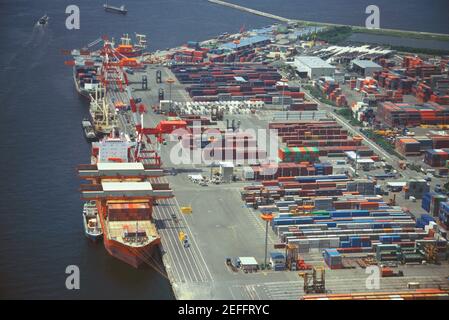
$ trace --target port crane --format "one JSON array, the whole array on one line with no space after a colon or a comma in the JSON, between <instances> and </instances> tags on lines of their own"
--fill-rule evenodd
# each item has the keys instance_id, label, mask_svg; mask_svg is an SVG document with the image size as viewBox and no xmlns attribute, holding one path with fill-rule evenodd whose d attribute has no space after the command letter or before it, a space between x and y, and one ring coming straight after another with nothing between
<instances>
[{"instance_id":1,"label":"port crane","mask_svg":"<svg viewBox=\"0 0 449 320\"><path fill-rule=\"evenodd\" d=\"M164 135L171 134L174 130L181 129L187 129L187 123L182 120L168 120L160 121L156 127L150 128L143 128L143 112L141 112L140 119L140 124L135 127L138 133L137 146L135 154L135 158L139 161L145 159L149 159L153 160L156 167L160 167L161 163L160 154L160 146L164 141ZM146 143L145 151L143 147L144 139L145 137Z\"/></svg>"},{"instance_id":2,"label":"port crane","mask_svg":"<svg viewBox=\"0 0 449 320\"><path fill-rule=\"evenodd\" d=\"M300 272L298 275L304 279L304 293L308 294L311 293L324 293L326 292L325 285L325 268L321 266L314 266L312 269L312 273L306 272Z\"/></svg>"},{"instance_id":3,"label":"port crane","mask_svg":"<svg viewBox=\"0 0 449 320\"><path fill-rule=\"evenodd\" d=\"M135 33L135 36L137 40L137 44L134 45L134 46L139 48L144 49L148 46L147 45L146 35Z\"/></svg>"}]
</instances>

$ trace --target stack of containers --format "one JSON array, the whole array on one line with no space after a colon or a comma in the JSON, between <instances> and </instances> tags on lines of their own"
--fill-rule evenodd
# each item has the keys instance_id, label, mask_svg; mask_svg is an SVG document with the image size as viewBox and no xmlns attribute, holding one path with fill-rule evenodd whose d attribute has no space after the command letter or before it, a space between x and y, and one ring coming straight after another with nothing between
<instances>
[{"instance_id":1,"label":"stack of containers","mask_svg":"<svg viewBox=\"0 0 449 320\"><path fill-rule=\"evenodd\" d=\"M431 138L433 145L433 147L434 149L449 148L449 136L443 135L433 135L429 138Z\"/></svg>"},{"instance_id":2,"label":"stack of containers","mask_svg":"<svg viewBox=\"0 0 449 320\"><path fill-rule=\"evenodd\" d=\"M329 163L318 163L314 164L316 175L328 175L332 174L332 165Z\"/></svg>"},{"instance_id":3,"label":"stack of containers","mask_svg":"<svg viewBox=\"0 0 449 320\"><path fill-rule=\"evenodd\" d=\"M441 105L434 102L430 102L419 105L403 103L382 102L377 109L377 115L378 119L392 127L399 126L417 126L423 124L431 125L446 124L449 117L449 106Z\"/></svg>"},{"instance_id":4,"label":"stack of containers","mask_svg":"<svg viewBox=\"0 0 449 320\"><path fill-rule=\"evenodd\" d=\"M151 219L151 208L148 204L142 203L107 203L108 217L109 221L121 221L140 220Z\"/></svg>"},{"instance_id":5,"label":"stack of containers","mask_svg":"<svg viewBox=\"0 0 449 320\"><path fill-rule=\"evenodd\" d=\"M421 144L415 139L411 138L398 138L396 142L396 149L402 154L406 156L420 155Z\"/></svg>"},{"instance_id":6,"label":"stack of containers","mask_svg":"<svg viewBox=\"0 0 449 320\"><path fill-rule=\"evenodd\" d=\"M441 167L445 166L446 161L449 160L449 149L429 149L425 151L424 156L424 162L432 167Z\"/></svg>"},{"instance_id":7,"label":"stack of containers","mask_svg":"<svg viewBox=\"0 0 449 320\"><path fill-rule=\"evenodd\" d=\"M314 161L318 158L319 154L318 148L314 147L281 147L278 151L278 156L281 161L286 162L293 162L310 161Z\"/></svg>"},{"instance_id":8,"label":"stack of containers","mask_svg":"<svg viewBox=\"0 0 449 320\"><path fill-rule=\"evenodd\" d=\"M449 203L447 202L443 202L441 203L440 204L440 208L438 217L441 224L447 228L449 228Z\"/></svg>"},{"instance_id":9,"label":"stack of containers","mask_svg":"<svg viewBox=\"0 0 449 320\"><path fill-rule=\"evenodd\" d=\"M323 255L324 255L324 259L326 263L330 269L342 269L343 267L341 254L335 249L325 249Z\"/></svg>"},{"instance_id":10,"label":"stack of containers","mask_svg":"<svg viewBox=\"0 0 449 320\"><path fill-rule=\"evenodd\" d=\"M419 228L423 228L431 222L435 222L435 219L431 216L427 214L422 214L421 217L416 220L416 227Z\"/></svg>"},{"instance_id":11,"label":"stack of containers","mask_svg":"<svg viewBox=\"0 0 449 320\"><path fill-rule=\"evenodd\" d=\"M432 215L432 216L437 217L439 214L440 204L446 201L447 201L447 196L434 192L429 192L425 194L424 195L422 201L422 208Z\"/></svg>"},{"instance_id":12,"label":"stack of containers","mask_svg":"<svg viewBox=\"0 0 449 320\"><path fill-rule=\"evenodd\" d=\"M269 124L269 128L278 131L278 135L287 147L318 147L319 156L329 156L340 155L347 151L358 151L360 156L370 156L373 154L372 150L362 145L360 140L348 138L347 130L344 129L334 121L299 121L297 122L278 122Z\"/></svg>"},{"instance_id":13,"label":"stack of containers","mask_svg":"<svg viewBox=\"0 0 449 320\"><path fill-rule=\"evenodd\" d=\"M294 111L311 111L318 110L318 106L316 103L310 102L306 102L302 99L293 99L291 104L289 110Z\"/></svg>"},{"instance_id":14,"label":"stack of containers","mask_svg":"<svg viewBox=\"0 0 449 320\"><path fill-rule=\"evenodd\" d=\"M432 94L433 93L431 88L427 85L424 83L422 82L416 87L415 92L417 100L417 101L421 103L429 101Z\"/></svg>"},{"instance_id":15,"label":"stack of containers","mask_svg":"<svg viewBox=\"0 0 449 320\"><path fill-rule=\"evenodd\" d=\"M415 228L416 222L412 219L411 215L383 204L380 211L353 210L315 211L308 215L295 216L289 213L281 213L273 219L272 227L283 243L293 243L298 245L301 253L309 252L314 249L337 248L339 252L371 252L375 246L393 244L397 247L413 247L416 240L425 239L429 234L421 228ZM285 201L284 206L290 207L292 201Z\"/></svg>"},{"instance_id":16,"label":"stack of containers","mask_svg":"<svg viewBox=\"0 0 449 320\"><path fill-rule=\"evenodd\" d=\"M322 175L332 175L332 165L326 163L318 173L315 166L308 162L292 163L294 162L282 162L273 167L269 167L253 166L251 168L254 175L254 180L268 180L279 179L279 181L294 181L294 177L299 176ZM290 179L283 179L288 178Z\"/></svg>"},{"instance_id":17,"label":"stack of containers","mask_svg":"<svg viewBox=\"0 0 449 320\"><path fill-rule=\"evenodd\" d=\"M414 139L418 141L420 144L420 151L422 152L426 150L434 148L433 147L433 142L431 138L427 136L415 136ZM448 140L448 147L449 145L449 138Z\"/></svg>"},{"instance_id":18,"label":"stack of containers","mask_svg":"<svg viewBox=\"0 0 449 320\"><path fill-rule=\"evenodd\" d=\"M398 91L399 91L403 94L411 94L413 86L415 82L415 80L407 77L408 78L401 78L400 80L399 87Z\"/></svg>"}]
</instances>

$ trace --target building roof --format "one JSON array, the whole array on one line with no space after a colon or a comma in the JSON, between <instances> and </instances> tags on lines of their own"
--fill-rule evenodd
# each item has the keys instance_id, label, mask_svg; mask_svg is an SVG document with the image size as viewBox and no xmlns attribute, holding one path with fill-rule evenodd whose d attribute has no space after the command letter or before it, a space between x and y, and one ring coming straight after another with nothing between
<instances>
[{"instance_id":1,"label":"building roof","mask_svg":"<svg viewBox=\"0 0 449 320\"><path fill-rule=\"evenodd\" d=\"M103 182L101 183L102 185L103 191L150 191L152 190L152 186L150 182Z\"/></svg>"},{"instance_id":2,"label":"building roof","mask_svg":"<svg viewBox=\"0 0 449 320\"><path fill-rule=\"evenodd\" d=\"M310 68L331 68L335 69L335 66L333 66L320 58L315 56L297 56L295 59L296 64L300 63L298 64L304 65Z\"/></svg>"},{"instance_id":3,"label":"building roof","mask_svg":"<svg viewBox=\"0 0 449 320\"><path fill-rule=\"evenodd\" d=\"M382 66L381 66L374 62L370 60L365 60L355 59L351 61L351 63L356 65L360 67L361 68L378 68L382 69Z\"/></svg>"},{"instance_id":4,"label":"building roof","mask_svg":"<svg viewBox=\"0 0 449 320\"><path fill-rule=\"evenodd\" d=\"M367 158L359 158L361 159L357 159L357 163L363 163L361 164L366 163L371 164L375 162L373 159Z\"/></svg>"},{"instance_id":5,"label":"building roof","mask_svg":"<svg viewBox=\"0 0 449 320\"><path fill-rule=\"evenodd\" d=\"M240 262L242 266L247 265L258 265L258 264L255 258L253 257L239 257Z\"/></svg>"},{"instance_id":6,"label":"building roof","mask_svg":"<svg viewBox=\"0 0 449 320\"><path fill-rule=\"evenodd\" d=\"M229 42L222 45L220 47L224 49L229 49L233 50L237 48L237 49L248 46L263 42L270 40L270 38L264 36L258 35L250 37L240 39L240 43L236 44L233 42Z\"/></svg>"},{"instance_id":7,"label":"building roof","mask_svg":"<svg viewBox=\"0 0 449 320\"><path fill-rule=\"evenodd\" d=\"M234 168L234 164L231 162L220 162L220 167L229 168Z\"/></svg>"},{"instance_id":8,"label":"building roof","mask_svg":"<svg viewBox=\"0 0 449 320\"><path fill-rule=\"evenodd\" d=\"M392 187L404 187L406 186L406 182L389 182L388 181L387 186Z\"/></svg>"}]
</instances>

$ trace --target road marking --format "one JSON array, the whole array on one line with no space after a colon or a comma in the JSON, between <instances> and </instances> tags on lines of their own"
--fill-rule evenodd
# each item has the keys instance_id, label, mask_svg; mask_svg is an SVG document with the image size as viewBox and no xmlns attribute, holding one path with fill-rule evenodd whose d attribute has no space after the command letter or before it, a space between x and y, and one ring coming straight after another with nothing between
<instances>
[{"instance_id":1,"label":"road marking","mask_svg":"<svg viewBox=\"0 0 449 320\"><path fill-rule=\"evenodd\" d=\"M187 221L183 215L181 216L186 224L187 228L192 236L192 240L198 250L200 256L208 273L211 280L213 280L213 277L206 263L202 253L197 244L195 237L193 237L193 234ZM178 208L179 209L180 207L177 198L174 198L175 201Z\"/></svg>"}]
</instances>

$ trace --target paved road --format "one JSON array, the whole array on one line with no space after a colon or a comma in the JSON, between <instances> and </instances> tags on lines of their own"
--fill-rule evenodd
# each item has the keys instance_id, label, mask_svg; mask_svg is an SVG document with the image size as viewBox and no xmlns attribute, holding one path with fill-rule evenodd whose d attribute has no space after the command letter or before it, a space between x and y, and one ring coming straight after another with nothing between
<instances>
[{"instance_id":1,"label":"paved road","mask_svg":"<svg viewBox=\"0 0 449 320\"><path fill-rule=\"evenodd\" d=\"M171 273L173 281L182 283L189 282L206 282L212 280L212 276L207 267L190 229L185 220L184 216L180 213L180 209L176 199L165 199L158 201L158 205L154 207L153 216L157 227L162 239L162 246L163 254L168 257L166 264L167 271ZM179 239L179 233L181 231L187 235L189 240L190 246L186 249L183 244ZM177 215L177 222L172 219L172 214ZM159 182L167 182L166 179L160 179Z\"/></svg>"}]
</instances>

